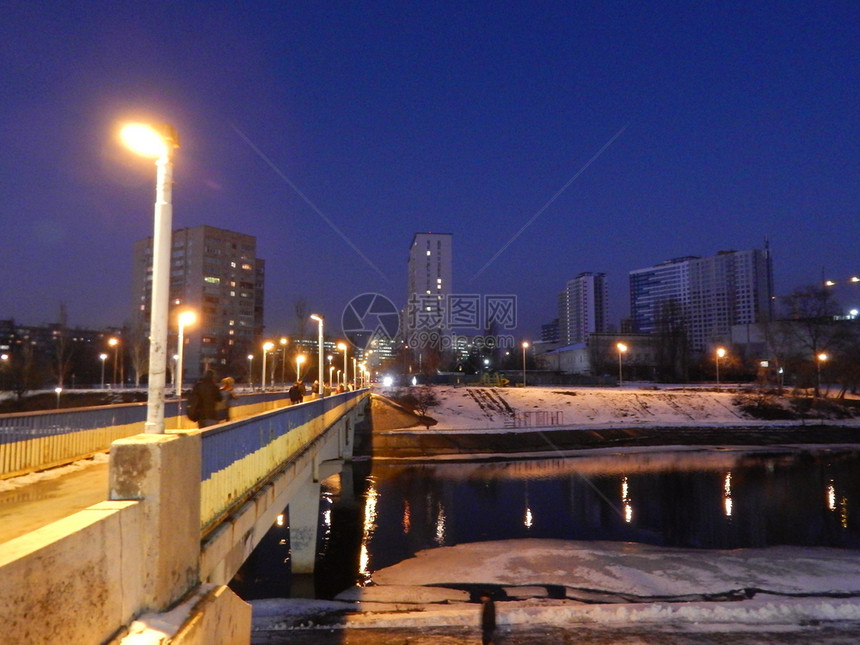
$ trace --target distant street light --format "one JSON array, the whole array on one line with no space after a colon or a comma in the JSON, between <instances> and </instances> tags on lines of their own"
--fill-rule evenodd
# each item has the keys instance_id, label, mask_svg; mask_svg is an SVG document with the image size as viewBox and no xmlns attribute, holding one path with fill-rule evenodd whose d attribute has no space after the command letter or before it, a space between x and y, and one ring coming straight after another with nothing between
<instances>
[{"instance_id":1,"label":"distant street light","mask_svg":"<svg viewBox=\"0 0 860 645\"><path fill-rule=\"evenodd\" d=\"M352 360L353 370L353 390L357 389L357 375L358 377L357 366L358 360L354 355L351 360Z\"/></svg>"},{"instance_id":2,"label":"distant street light","mask_svg":"<svg viewBox=\"0 0 860 645\"><path fill-rule=\"evenodd\" d=\"M522 341L522 360L523 382L523 386L526 387L526 351L530 344L526 341Z\"/></svg>"},{"instance_id":3,"label":"distant street light","mask_svg":"<svg viewBox=\"0 0 860 645\"><path fill-rule=\"evenodd\" d=\"M720 386L720 378L719 365L720 359L726 355L726 350L721 347L716 349L715 365L716 367L716 378L717 388L721 387Z\"/></svg>"},{"instance_id":4,"label":"distant street light","mask_svg":"<svg viewBox=\"0 0 860 645\"><path fill-rule=\"evenodd\" d=\"M156 198L154 210L154 225L150 325L150 346L147 409L146 433L164 433L164 396L167 361L170 262L172 223L172 192L173 172L172 153L179 144L177 134L171 126L164 125L157 128L142 124L129 124L122 129L121 136L127 146L139 154L157 159Z\"/></svg>"},{"instance_id":5,"label":"distant street light","mask_svg":"<svg viewBox=\"0 0 860 645\"><path fill-rule=\"evenodd\" d=\"M249 390L253 392L253 381L252 377L253 369L253 354L249 354L247 357L248 361L248 382Z\"/></svg>"},{"instance_id":6,"label":"distant street light","mask_svg":"<svg viewBox=\"0 0 860 645\"><path fill-rule=\"evenodd\" d=\"M286 358L286 347L289 341L285 336L280 339L281 352L282 382L282 387L286 390L285 372Z\"/></svg>"},{"instance_id":7,"label":"distant street light","mask_svg":"<svg viewBox=\"0 0 860 645\"><path fill-rule=\"evenodd\" d=\"M112 387L115 387L117 383L118 361L118 350L119 342L117 338L111 337L108 341L108 345L114 349L113 374L112 383L111 381Z\"/></svg>"},{"instance_id":8,"label":"distant street light","mask_svg":"<svg viewBox=\"0 0 860 645\"><path fill-rule=\"evenodd\" d=\"M101 389L103 390L105 387L105 362L108 357L106 353L100 353L99 357L101 361Z\"/></svg>"},{"instance_id":9,"label":"distant street light","mask_svg":"<svg viewBox=\"0 0 860 645\"><path fill-rule=\"evenodd\" d=\"M324 363L325 359L324 348L324 319L323 315L313 314L309 317L318 322L318 364L317 393L319 397L323 397L325 392L324 383Z\"/></svg>"},{"instance_id":10,"label":"distant street light","mask_svg":"<svg viewBox=\"0 0 860 645\"><path fill-rule=\"evenodd\" d=\"M306 357L300 354L296 356L296 374L297 372L296 380L297 384L301 382L301 364L305 361Z\"/></svg>"},{"instance_id":11,"label":"distant street light","mask_svg":"<svg viewBox=\"0 0 860 645\"><path fill-rule=\"evenodd\" d=\"M821 367L823 363L829 359L828 353L821 352L816 356L817 360L817 376L815 392L815 397L818 397L820 394L821 380Z\"/></svg>"},{"instance_id":12,"label":"distant street light","mask_svg":"<svg viewBox=\"0 0 860 645\"><path fill-rule=\"evenodd\" d=\"M329 365L329 388L333 390L333 375L334 369L335 369L333 365Z\"/></svg>"},{"instance_id":13,"label":"distant street light","mask_svg":"<svg viewBox=\"0 0 860 645\"><path fill-rule=\"evenodd\" d=\"M336 346L339 350L343 351L344 355L343 383L345 388L348 378L348 373L347 350L347 345L344 343L340 343Z\"/></svg>"},{"instance_id":14,"label":"distant street light","mask_svg":"<svg viewBox=\"0 0 860 645\"><path fill-rule=\"evenodd\" d=\"M182 397L182 389L184 365L184 328L188 325L193 324L196 320L196 314L192 311L184 311L179 313L177 317L178 335L177 342L178 344L176 357L175 394L179 401L179 412L181 417Z\"/></svg>"},{"instance_id":15,"label":"distant street light","mask_svg":"<svg viewBox=\"0 0 860 645\"><path fill-rule=\"evenodd\" d=\"M267 356L270 351L274 348L274 344L268 341L263 344L261 375L261 386L263 391L265 391L267 387Z\"/></svg>"},{"instance_id":16,"label":"distant street light","mask_svg":"<svg viewBox=\"0 0 860 645\"><path fill-rule=\"evenodd\" d=\"M56 386L55 391L57 398L57 402L56 406L58 410L60 407L60 396L63 390L63 388L61 387L57 387Z\"/></svg>"},{"instance_id":17,"label":"distant street light","mask_svg":"<svg viewBox=\"0 0 860 645\"><path fill-rule=\"evenodd\" d=\"M619 341L616 345L618 351L619 367L619 387L623 386L623 379L622 362L624 353L626 353L628 349L627 345Z\"/></svg>"}]
</instances>

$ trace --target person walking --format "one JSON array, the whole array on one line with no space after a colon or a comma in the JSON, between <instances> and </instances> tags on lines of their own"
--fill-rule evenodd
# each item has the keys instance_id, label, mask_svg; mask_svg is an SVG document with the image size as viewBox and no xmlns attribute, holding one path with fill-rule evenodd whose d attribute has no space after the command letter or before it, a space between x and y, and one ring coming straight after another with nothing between
<instances>
[{"instance_id":1,"label":"person walking","mask_svg":"<svg viewBox=\"0 0 860 645\"><path fill-rule=\"evenodd\" d=\"M199 381L195 384L189 397L189 416L193 413L197 420L198 428L204 428L218 423L218 415L215 407L220 398L219 388L215 381L215 372L208 368Z\"/></svg>"},{"instance_id":2,"label":"person walking","mask_svg":"<svg viewBox=\"0 0 860 645\"><path fill-rule=\"evenodd\" d=\"M223 378L220 383L219 394L219 398L216 404L216 410L219 422L225 422L230 420L230 410L232 402L235 397L234 390L235 380L229 376Z\"/></svg>"},{"instance_id":3,"label":"person walking","mask_svg":"<svg viewBox=\"0 0 860 645\"><path fill-rule=\"evenodd\" d=\"M292 404L297 404L303 402L304 391L304 387L302 383L297 382L289 389L289 397Z\"/></svg>"}]
</instances>

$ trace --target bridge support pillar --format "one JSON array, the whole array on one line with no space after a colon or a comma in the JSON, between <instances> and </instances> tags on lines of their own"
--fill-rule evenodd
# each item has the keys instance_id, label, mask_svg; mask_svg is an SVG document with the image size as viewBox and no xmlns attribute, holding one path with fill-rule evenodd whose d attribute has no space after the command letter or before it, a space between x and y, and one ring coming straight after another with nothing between
<instances>
[{"instance_id":1,"label":"bridge support pillar","mask_svg":"<svg viewBox=\"0 0 860 645\"><path fill-rule=\"evenodd\" d=\"M289 503L290 542L291 552L291 569L293 574L310 574L314 572L319 515L320 484L311 477L302 484L300 490Z\"/></svg>"}]
</instances>

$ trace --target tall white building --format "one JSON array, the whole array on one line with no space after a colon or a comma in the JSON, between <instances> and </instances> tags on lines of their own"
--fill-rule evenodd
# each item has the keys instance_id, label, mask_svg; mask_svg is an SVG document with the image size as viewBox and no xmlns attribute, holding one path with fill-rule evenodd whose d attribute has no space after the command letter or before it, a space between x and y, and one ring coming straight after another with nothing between
<instances>
[{"instance_id":1,"label":"tall white building","mask_svg":"<svg viewBox=\"0 0 860 645\"><path fill-rule=\"evenodd\" d=\"M171 238L169 354L176 352L177 332L177 313L187 309L196 313L197 321L185 330L184 376L190 379L197 378L205 368L213 368L219 376L245 374L248 354L253 353L263 332L265 260L256 257L256 237L205 225L174 230ZM143 331L149 330L152 277L152 237L134 243L133 256L134 319Z\"/></svg>"},{"instance_id":2,"label":"tall white building","mask_svg":"<svg viewBox=\"0 0 860 645\"><path fill-rule=\"evenodd\" d=\"M683 324L691 350L700 351L729 340L732 325L761 322L772 318L773 283L771 254L767 244L764 249L740 251L724 251L706 258L688 257L673 259L655 266L632 271L629 275L632 319L634 331L642 333L662 332L671 319L673 325Z\"/></svg>"},{"instance_id":3,"label":"tall white building","mask_svg":"<svg viewBox=\"0 0 860 645\"><path fill-rule=\"evenodd\" d=\"M453 292L452 259L452 234L416 233L410 247L408 265L408 284L406 322L407 330L423 329L442 330L447 327L446 313L447 299Z\"/></svg>"},{"instance_id":4,"label":"tall white building","mask_svg":"<svg viewBox=\"0 0 860 645\"><path fill-rule=\"evenodd\" d=\"M559 295L559 342L563 345L584 343L590 334L606 331L608 316L608 291L605 273L584 272L569 281Z\"/></svg>"}]
</instances>

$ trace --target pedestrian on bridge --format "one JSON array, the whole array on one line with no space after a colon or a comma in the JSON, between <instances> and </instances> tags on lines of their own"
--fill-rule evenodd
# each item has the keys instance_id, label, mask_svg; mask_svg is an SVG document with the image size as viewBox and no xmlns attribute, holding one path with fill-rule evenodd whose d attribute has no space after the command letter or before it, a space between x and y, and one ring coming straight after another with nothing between
<instances>
[{"instance_id":1,"label":"pedestrian on bridge","mask_svg":"<svg viewBox=\"0 0 860 645\"><path fill-rule=\"evenodd\" d=\"M219 422L225 422L230 420L230 410L234 397L235 399L234 388L235 382L233 378L228 376L221 379L219 391L219 397L216 406L216 410Z\"/></svg>"},{"instance_id":2,"label":"pedestrian on bridge","mask_svg":"<svg viewBox=\"0 0 860 645\"><path fill-rule=\"evenodd\" d=\"M198 428L202 428L213 425L218 424L218 414L215 407L220 399L220 391L218 385L215 381L215 375L213 370L207 369L202 377L194 386L191 394L189 398L189 407L193 399L195 405Z\"/></svg>"}]
</instances>

